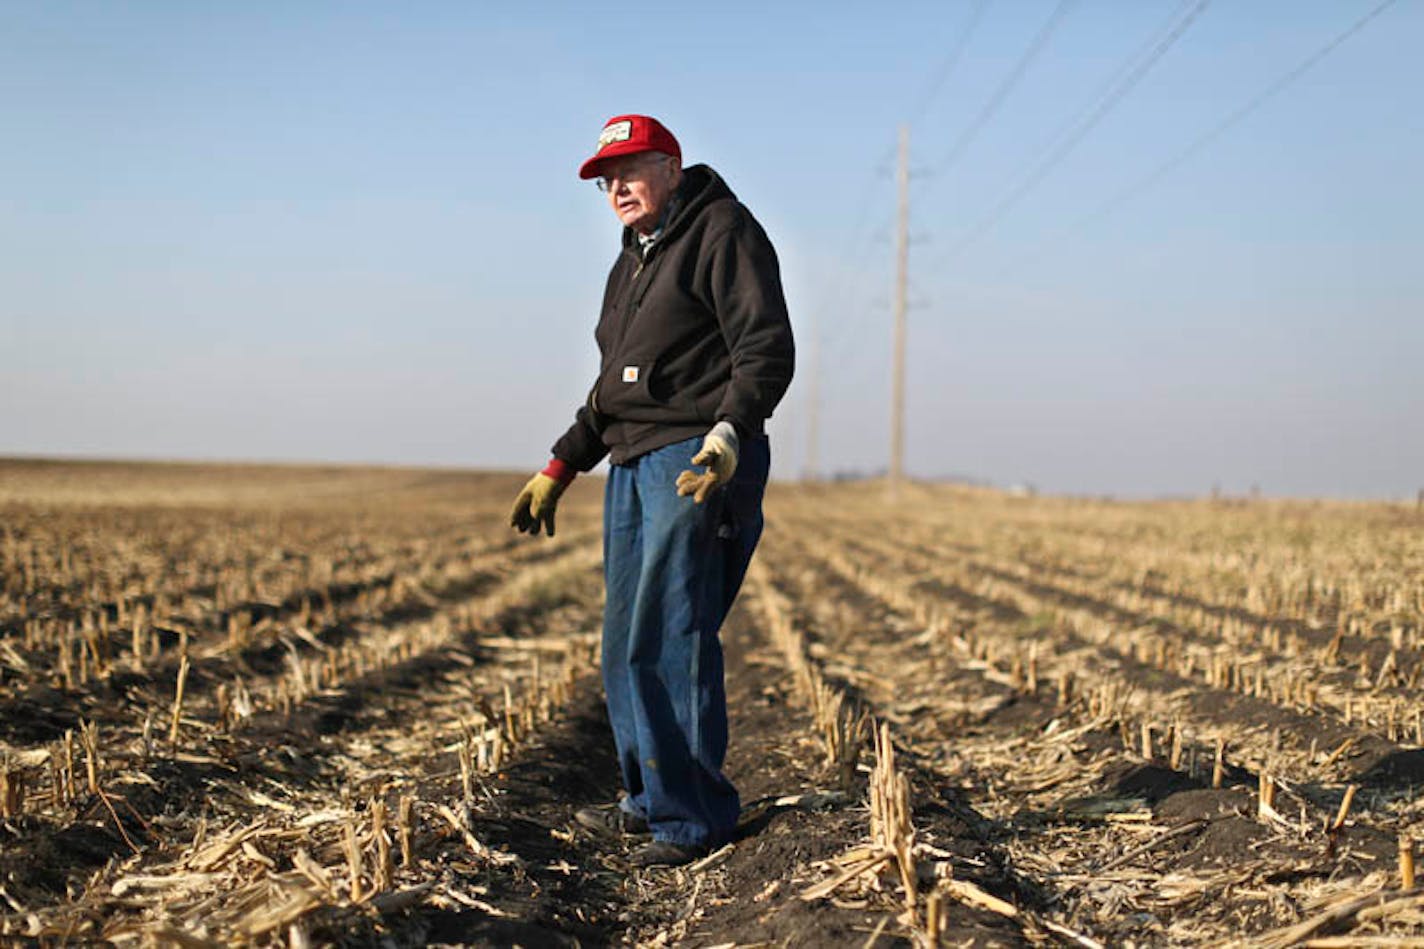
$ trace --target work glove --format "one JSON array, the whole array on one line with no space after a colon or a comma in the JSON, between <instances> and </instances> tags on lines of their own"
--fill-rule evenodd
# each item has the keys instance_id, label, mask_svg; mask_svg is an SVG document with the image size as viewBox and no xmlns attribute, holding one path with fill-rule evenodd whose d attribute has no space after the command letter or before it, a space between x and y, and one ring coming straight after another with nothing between
<instances>
[{"instance_id":1,"label":"work glove","mask_svg":"<svg viewBox=\"0 0 1424 949\"><path fill-rule=\"evenodd\" d=\"M700 474L690 470L681 471L676 481L678 496L692 496L695 502L701 505L715 489L726 485L732 478L738 465L739 440L734 427L728 421L719 421L705 437L701 449L691 460L693 464L706 466L706 470Z\"/></svg>"},{"instance_id":2,"label":"work glove","mask_svg":"<svg viewBox=\"0 0 1424 949\"><path fill-rule=\"evenodd\" d=\"M555 512L558 500L567 485L541 471L534 475L519 493L511 512L510 520L511 526L520 531L534 535L538 534L542 523L546 528L548 536L552 537L555 533Z\"/></svg>"}]
</instances>

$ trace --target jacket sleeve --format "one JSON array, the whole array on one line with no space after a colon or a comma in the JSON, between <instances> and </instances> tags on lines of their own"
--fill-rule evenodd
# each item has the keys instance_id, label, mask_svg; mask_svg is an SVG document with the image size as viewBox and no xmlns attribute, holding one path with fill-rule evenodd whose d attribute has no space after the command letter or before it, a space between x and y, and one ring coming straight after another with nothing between
<instances>
[{"instance_id":1,"label":"jacket sleeve","mask_svg":"<svg viewBox=\"0 0 1424 949\"><path fill-rule=\"evenodd\" d=\"M601 429L597 422L597 417L587 402L577 410L574 421L569 428L552 446L552 455L581 472L588 472L606 455L608 450L601 437Z\"/></svg>"},{"instance_id":2,"label":"jacket sleeve","mask_svg":"<svg viewBox=\"0 0 1424 949\"><path fill-rule=\"evenodd\" d=\"M724 232L709 244L711 289L715 312L731 361L731 380L717 409L717 420L730 420L743 433L759 431L788 388L794 371L794 344L775 252L762 227L744 209Z\"/></svg>"}]
</instances>

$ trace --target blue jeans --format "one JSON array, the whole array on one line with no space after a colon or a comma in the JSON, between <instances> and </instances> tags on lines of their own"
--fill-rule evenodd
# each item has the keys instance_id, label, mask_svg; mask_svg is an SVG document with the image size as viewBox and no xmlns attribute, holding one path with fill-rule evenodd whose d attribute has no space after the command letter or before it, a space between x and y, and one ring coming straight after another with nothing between
<instances>
[{"instance_id":1,"label":"blue jeans","mask_svg":"<svg viewBox=\"0 0 1424 949\"><path fill-rule=\"evenodd\" d=\"M762 529L761 503L769 468L769 445L764 435L745 439L733 480L700 505L676 494L675 481L702 445L700 437L668 445L611 468L605 495L604 544L606 597L601 669L626 797L623 808L648 819L654 838L685 846L715 846L731 838L741 808L737 791L721 772L728 739L720 628L741 584Z\"/></svg>"}]
</instances>

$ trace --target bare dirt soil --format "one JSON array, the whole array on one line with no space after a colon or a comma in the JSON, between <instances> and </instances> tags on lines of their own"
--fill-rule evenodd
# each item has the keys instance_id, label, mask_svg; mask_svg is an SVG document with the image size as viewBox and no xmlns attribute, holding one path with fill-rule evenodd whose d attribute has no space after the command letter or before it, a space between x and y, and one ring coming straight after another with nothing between
<instances>
[{"instance_id":1,"label":"bare dirt soil","mask_svg":"<svg viewBox=\"0 0 1424 949\"><path fill-rule=\"evenodd\" d=\"M1424 522L1412 507L1304 502L1117 504L912 484L892 503L880 485L778 486L768 501L768 533L724 635L733 741L727 768L746 804L739 839L688 868L633 870L627 842L588 833L571 820L577 806L613 800L618 790L596 668L601 598L597 479L580 479L561 507L558 538L516 537L503 523L519 477L424 470L53 463L0 461L0 941L166 945L1085 945L1405 945L1424 937L1424 893L1401 885L1402 851L1421 830Z\"/></svg>"}]
</instances>

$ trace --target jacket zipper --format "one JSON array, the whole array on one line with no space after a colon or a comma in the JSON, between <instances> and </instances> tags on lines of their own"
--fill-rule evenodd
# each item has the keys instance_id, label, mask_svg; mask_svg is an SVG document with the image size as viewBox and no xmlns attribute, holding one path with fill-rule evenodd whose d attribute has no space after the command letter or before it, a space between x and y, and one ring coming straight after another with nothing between
<instances>
[{"instance_id":1,"label":"jacket zipper","mask_svg":"<svg viewBox=\"0 0 1424 949\"><path fill-rule=\"evenodd\" d=\"M641 297L639 291L638 280L650 258L660 249L660 242L655 244L644 254L640 254L634 271L630 278L629 297L618 334L610 351L610 358L616 363L618 354L622 352L625 339L634 315L640 305ZM589 403L597 414L597 392L603 378L602 373L590 393Z\"/></svg>"},{"instance_id":2,"label":"jacket zipper","mask_svg":"<svg viewBox=\"0 0 1424 949\"><path fill-rule=\"evenodd\" d=\"M638 281L645 269L648 259L657 249L656 245L648 251L648 256L640 256L636 267L630 278L628 297L618 334L610 355L616 358L623 349L623 345L633 318L640 304L641 298Z\"/></svg>"}]
</instances>

